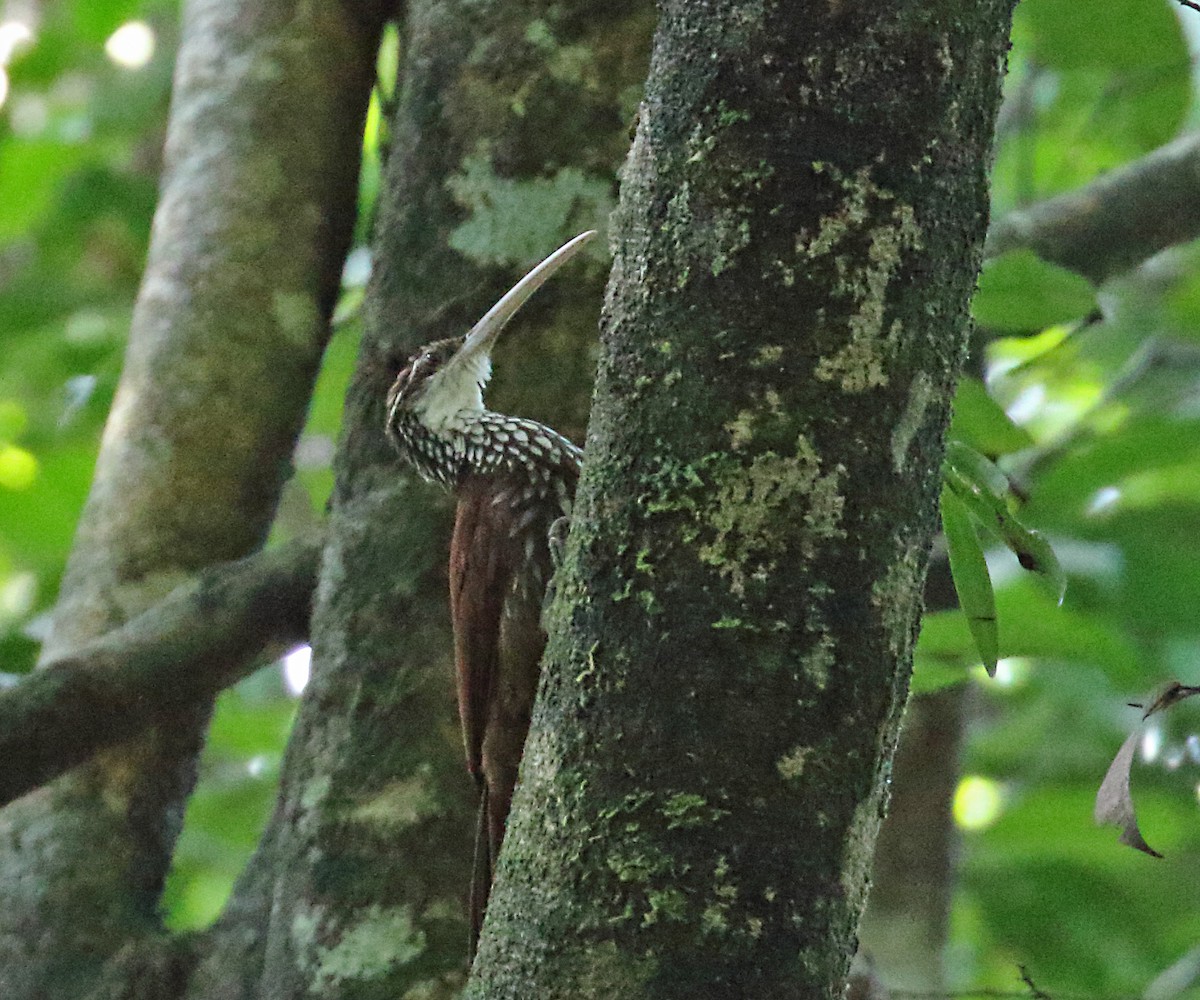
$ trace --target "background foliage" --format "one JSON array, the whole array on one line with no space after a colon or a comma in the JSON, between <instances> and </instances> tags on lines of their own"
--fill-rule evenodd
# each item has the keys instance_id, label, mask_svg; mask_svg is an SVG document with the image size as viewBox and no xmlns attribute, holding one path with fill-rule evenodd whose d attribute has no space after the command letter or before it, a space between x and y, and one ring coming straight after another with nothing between
<instances>
[{"instance_id":1,"label":"background foliage","mask_svg":"<svg viewBox=\"0 0 1200 1000\"><path fill-rule=\"evenodd\" d=\"M955 813L963 833L949 972L955 988L1020 989L1016 967L1024 964L1043 989L1092 996L1140 995L1174 963L1179 975L1200 962L1200 750L1196 706L1186 702L1147 731L1134 781L1144 834L1167 858L1158 862L1117 845L1114 832L1091 825L1091 801L1106 766L1139 714L1126 706L1171 677L1200 683L1200 244L1174 249L1101 289L1023 253L988 262L977 299L976 373L960 390L955 432L1001 463L1020 499L1024 521L1048 534L1070 580L1064 605L999 546L988 554L1000 618L1000 668L994 681L983 677L961 612L928 614L918 652L916 688L969 684L972 721ZM179 11L164 0L65 0L0 6L0 349L0 684L33 667L45 613L53 601L118 375L153 212ZM1018 10L994 176L994 216L1072 189L1200 124L1196 98L1200 14L1162 0L1024 0ZM270 807L297 686L272 666L222 696L166 900L172 926L199 927L215 916ZM369 268L367 244L381 145L378 100L368 125L358 244L346 269L344 301L275 534L286 538L320 515L330 486L333 443L357 340L356 305ZM544 205L585 202L601 215L609 195L578 176L548 180ZM151 30L155 49L142 66L123 66L112 34L132 20ZM507 202L490 191L486 164L453 180L462 199L483 199L503 218ZM488 258L498 222L482 211L457 235L471 255ZM382 93L392 88L397 47L393 36L380 57ZM535 240L539 224L516 192L524 227ZM1182 995L1164 978L1149 995Z\"/></svg>"}]
</instances>

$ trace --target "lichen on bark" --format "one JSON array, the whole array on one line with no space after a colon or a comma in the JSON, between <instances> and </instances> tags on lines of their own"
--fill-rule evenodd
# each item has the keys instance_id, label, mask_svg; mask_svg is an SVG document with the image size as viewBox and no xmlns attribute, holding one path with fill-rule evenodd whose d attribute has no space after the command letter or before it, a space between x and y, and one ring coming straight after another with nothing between
<instances>
[{"instance_id":1,"label":"lichen on bark","mask_svg":"<svg viewBox=\"0 0 1200 1000\"><path fill-rule=\"evenodd\" d=\"M383 434L385 393L406 355L423 343L466 332L517 274L580 227L591 225L614 191L625 91L645 76L635 54L647 48L649 23L640 3L614 3L600 13L575 2L419 0L408 5L401 77L375 238L375 267L364 305L365 327L359 362L347 399L326 550L313 623L314 665L285 763L281 801L251 873L270 884L270 922L263 945L261 997L454 997L465 979L466 906L475 822L475 789L465 769L455 707L446 587L450 498L414 477L397 459ZM488 403L497 409L540 418L578 439L582 433L602 272L593 259L590 266L573 265L578 295L552 284L530 302L499 345Z\"/></svg>"},{"instance_id":2,"label":"lichen on bark","mask_svg":"<svg viewBox=\"0 0 1200 1000\"><path fill-rule=\"evenodd\" d=\"M677 0L663 4L648 88L622 181L597 389L576 515L549 619L552 638L525 761L469 997L602 995L756 997L840 995L868 882L872 843L885 807L887 774L906 689L928 548L935 528L942 432L967 333L967 311L986 223L986 170L1010 9L1007 0L884 8Z\"/></svg>"}]
</instances>

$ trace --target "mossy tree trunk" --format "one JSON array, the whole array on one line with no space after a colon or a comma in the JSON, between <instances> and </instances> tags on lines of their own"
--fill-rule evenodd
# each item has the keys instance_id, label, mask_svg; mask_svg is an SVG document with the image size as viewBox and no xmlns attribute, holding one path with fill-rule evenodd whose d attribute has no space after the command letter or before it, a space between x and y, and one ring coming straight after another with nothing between
<instances>
[{"instance_id":1,"label":"mossy tree trunk","mask_svg":"<svg viewBox=\"0 0 1200 1000\"><path fill-rule=\"evenodd\" d=\"M832 5L665 2L648 93L627 167L588 470L559 600L549 675L474 989L479 996L834 995L853 941L907 668L935 502L940 444L986 212L984 175L1008 15L1007 0L872 12ZM404 13L405 54L359 372L352 387L313 625L315 661L270 827L221 920L207 933L177 939L162 933L154 909L207 706L7 810L0 878L16 886L0 929L5 996L241 998L451 996L461 987L472 812L450 692L444 585L447 504L398 468L382 437L382 395L400 357L421 342L464 330L519 271L569 234L605 222L644 73L653 13L642 0L593 5L542 0L411 0ZM266 531L322 342L348 230L358 124L384 5L354 17L337 5L317 16L316 55L285 33L312 27L289 6L195 0L177 99L177 185L201 220L159 232L147 287L157 296L196 274L180 317L146 293L144 353L131 361L121 420L139 431L113 444L83 528L55 645L67 649L128 616L204 562L252 549ZM541 293L501 345L493 404L581 435L603 263L595 259ZM300 133L316 174L309 212L279 204L273 149L290 149ZM210 373L229 401L229 434L196 435L188 402L225 397L193 384ZM232 371L213 318L245 300L238 349L261 348ZM245 154L245 184L197 167ZM167 428L180 433L177 449L139 448ZM233 88L226 103L208 99L223 81ZM204 474L179 476L185 458Z\"/></svg>"},{"instance_id":2,"label":"mossy tree trunk","mask_svg":"<svg viewBox=\"0 0 1200 1000\"><path fill-rule=\"evenodd\" d=\"M969 326L967 308L986 228L988 163L1011 9L1009 0L879 6L678 0L663 4L645 99L625 172L584 480L553 613L551 649L470 997L839 997L865 893L917 626L927 555L936 526L942 439Z\"/></svg>"},{"instance_id":3,"label":"mossy tree trunk","mask_svg":"<svg viewBox=\"0 0 1200 1000\"><path fill-rule=\"evenodd\" d=\"M609 4L601 17L585 3L413 1L403 11L404 54L390 163L380 205L376 272L367 300L362 362L351 390L313 628L317 656L286 765L279 807L219 922L204 933L165 934L155 909L209 705L203 703L138 747L120 751L5 809L3 877L16 886L0 926L0 992L10 996L223 1000L312 995L453 996L465 978L465 897L475 808L454 718L445 586L448 504L437 491L411 480L384 442L382 400L400 359L420 342L465 330L517 274L568 234L607 222L644 74L655 14L642 0ZM134 330L122 422L103 464L62 601L54 656L117 624L210 560L238 555L264 538L327 330L351 223L361 124L386 6L295 11L284 2L241 8L234 0L194 0L185 30L172 119L175 142L141 315L157 337ZM603 253L573 271L577 286L543 291L500 347L493 404L544 419L582 440L606 262ZM104 783L112 775L143 784L158 797L127 830L126 802ZM310 163L330 185L328 204L308 205ZM156 451L138 447L143 436L171 444Z\"/></svg>"},{"instance_id":4,"label":"mossy tree trunk","mask_svg":"<svg viewBox=\"0 0 1200 1000\"><path fill-rule=\"evenodd\" d=\"M453 695L446 574L450 505L442 490L416 481L383 437L385 391L407 354L424 342L465 332L505 288L542 255L581 229L604 225L615 201L617 172L644 75L654 16L641 0L608 4L602 12L583 2L413 0L407 11L400 94L384 183L359 367L348 397L327 544L313 618L314 665L285 763L279 809L220 931L223 945L203 962L203 998L221 999L248 925L266 928L250 947L258 968L245 998L457 996L465 980L466 901L475 824L475 790L466 772ZM540 418L581 440L592 377L592 354L607 263L602 251L538 294L504 336L489 403L500 410Z\"/></svg>"}]
</instances>

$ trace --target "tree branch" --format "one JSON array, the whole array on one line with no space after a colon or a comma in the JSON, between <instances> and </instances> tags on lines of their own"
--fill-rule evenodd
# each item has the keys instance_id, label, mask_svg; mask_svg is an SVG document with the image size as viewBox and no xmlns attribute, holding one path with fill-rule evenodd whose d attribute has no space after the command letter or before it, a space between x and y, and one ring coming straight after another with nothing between
<instances>
[{"instance_id":1,"label":"tree branch","mask_svg":"<svg viewBox=\"0 0 1200 1000\"><path fill-rule=\"evenodd\" d=\"M992 258L1010 250L1027 247L1049 262L1061 265L1099 283L1137 265L1166 248L1200 236L1200 130L1176 140L1134 162L1109 173L1081 189L1010 213L993 226L985 246L985 255Z\"/></svg>"},{"instance_id":2,"label":"tree branch","mask_svg":"<svg viewBox=\"0 0 1200 1000\"><path fill-rule=\"evenodd\" d=\"M267 651L281 650L306 638L320 542L306 539L203 572L198 579L173 591L163 602L95 642L32 673L0 699L0 806L90 758L94 753L138 733L226 687L250 672Z\"/></svg>"}]
</instances>

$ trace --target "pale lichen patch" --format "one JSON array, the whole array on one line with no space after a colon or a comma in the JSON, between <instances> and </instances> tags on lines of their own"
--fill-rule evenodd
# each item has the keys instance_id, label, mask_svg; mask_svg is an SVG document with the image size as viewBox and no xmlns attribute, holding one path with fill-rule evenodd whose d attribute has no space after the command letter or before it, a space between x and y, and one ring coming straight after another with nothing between
<instances>
[{"instance_id":1,"label":"pale lichen patch","mask_svg":"<svg viewBox=\"0 0 1200 1000\"><path fill-rule=\"evenodd\" d=\"M860 393L874 387L881 387L887 384L887 377L884 371L883 360L877 340L855 335L842 349L832 356L820 359L815 370L815 376L823 381L839 381L845 392Z\"/></svg>"},{"instance_id":2,"label":"pale lichen patch","mask_svg":"<svg viewBox=\"0 0 1200 1000\"><path fill-rule=\"evenodd\" d=\"M551 176L525 180L502 176L494 168L490 152L483 143L477 149L462 160L460 171L447 180L447 189L468 214L449 236L450 246L480 264L527 264L543 255L547 246L553 246L571 219L593 220L599 228L614 208L608 183L575 167L562 167Z\"/></svg>"},{"instance_id":3,"label":"pale lichen patch","mask_svg":"<svg viewBox=\"0 0 1200 1000\"><path fill-rule=\"evenodd\" d=\"M730 922L733 915L732 906L739 896L739 887L731 876L732 868L727 855L719 855L713 869L711 887L711 896L705 900L705 904L700 914L700 927L705 933L715 934L740 933L740 929Z\"/></svg>"},{"instance_id":4,"label":"pale lichen patch","mask_svg":"<svg viewBox=\"0 0 1200 1000\"><path fill-rule=\"evenodd\" d=\"M661 810L662 814L667 820L667 829L700 827L714 823L729 814L728 810L712 805L702 796L694 793L679 792L672 795L664 804Z\"/></svg>"},{"instance_id":5,"label":"pale lichen patch","mask_svg":"<svg viewBox=\"0 0 1200 1000\"><path fill-rule=\"evenodd\" d=\"M692 210L693 191L690 178L684 178L675 189L667 204L665 228L686 237L686 243L703 259L708 260L708 269L713 276L718 276L734 264L739 254L751 241L750 221L745 211L735 203L719 203L711 205L703 213ZM746 112L726 106L723 101L718 108L705 108L706 112L716 112L716 131L709 130L705 123L697 122L686 141L686 162L697 179L710 170L705 162L722 146L725 130L748 119ZM749 171L735 183L759 183L774 171L769 164L762 163ZM677 287L683 287L691 270L684 270ZM701 181L699 191L704 189Z\"/></svg>"},{"instance_id":6,"label":"pale lichen patch","mask_svg":"<svg viewBox=\"0 0 1200 1000\"><path fill-rule=\"evenodd\" d=\"M888 640L889 651L898 656L907 654L912 641L911 635L923 589L924 565L923 550L908 544L898 559L893 560L883 578L876 581L872 589L872 604L878 609Z\"/></svg>"},{"instance_id":7,"label":"pale lichen patch","mask_svg":"<svg viewBox=\"0 0 1200 1000\"><path fill-rule=\"evenodd\" d=\"M818 691L822 691L827 687L831 671L835 661L834 650L834 640L831 635L825 632L814 649L804 655L802 659L802 667L804 676Z\"/></svg>"},{"instance_id":8,"label":"pale lichen patch","mask_svg":"<svg viewBox=\"0 0 1200 1000\"><path fill-rule=\"evenodd\" d=\"M810 746L797 746L787 753L780 757L776 763L776 767L781 777L786 781L796 780L803 774L807 760L812 750Z\"/></svg>"},{"instance_id":9,"label":"pale lichen patch","mask_svg":"<svg viewBox=\"0 0 1200 1000\"><path fill-rule=\"evenodd\" d=\"M611 997L632 997L646 995L647 986L657 973L657 962L651 953L647 952L637 955L619 949L613 940L604 940L594 945L566 953L564 960L563 980L573 984L573 996L579 1000L599 1000Z\"/></svg>"},{"instance_id":10,"label":"pale lichen patch","mask_svg":"<svg viewBox=\"0 0 1200 1000\"><path fill-rule=\"evenodd\" d=\"M425 951L425 935L415 924L410 906L383 907L373 904L361 912L361 918L342 933L336 945L316 947L314 977L317 985L323 989L348 980L366 980L377 979L420 956Z\"/></svg>"},{"instance_id":11,"label":"pale lichen patch","mask_svg":"<svg viewBox=\"0 0 1200 1000\"><path fill-rule=\"evenodd\" d=\"M848 194L836 211L822 217L818 224L817 234L810 239L803 235L795 241L797 252L812 259L830 253L847 235L857 230L868 218L866 209L868 196L875 189L870 179L870 168L864 166L857 171L852 179L848 179L833 166L823 161L815 161L812 165L813 172L818 174L831 173Z\"/></svg>"},{"instance_id":12,"label":"pale lichen patch","mask_svg":"<svg viewBox=\"0 0 1200 1000\"><path fill-rule=\"evenodd\" d=\"M606 865L620 883L647 884L658 878L670 875L673 870L673 858L655 844L642 840L638 840L624 844L612 850L606 860Z\"/></svg>"},{"instance_id":13,"label":"pale lichen patch","mask_svg":"<svg viewBox=\"0 0 1200 1000\"><path fill-rule=\"evenodd\" d=\"M439 808L430 788L426 773L417 773L405 779L391 782L351 811L349 818L353 822L373 827L381 831L394 830L408 826L436 813Z\"/></svg>"},{"instance_id":14,"label":"pale lichen patch","mask_svg":"<svg viewBox=\"0 0 1200 1000\"><path fill-rule=\"evenodd\" d=\"M306 969L311 967L322 920L323 908L302 901L298 906L293 916L290 929L291 944L301 966Z\"/></svg>"},{"instance_id":15,"label":"pale lichen patch","mask_svg":"<svg viewBox=\"0 0 1200 1000\"><path fill-rule=\"evenodd\" d=\"M649 926L661 922L682 922L686 920L688 908L687 900L682 891L674 887L648 890L646 895L648 908L642 915L642 927Z\"/></svg>"},{"instance_id":16,"label":"pale lichen patch","mask_svg":"<svg viewBox=\"0 0 1200 1000\"><path fill-rule=\"evenodd\" d=\"M761 419L785 420L786 416L779 391L768 387L761 395L761 404L738 412L733 419L725 424L724 428L730 436L731 450L739 450L750 444L754 436L754 425Z\"/></svg>"},{"instance_id":17,"label":"pale lichen patch","mask_svg":"<svg viewBox=\"0 0 1200 1000\"><path fill-rule=\"evenodd\" d=\"M843 469L822 473L818 456L803 434L797 438L795 455L785 457L770 451L757 456L748 465L728 464L714 472L712 503L700 515L713 532L711 539L699 548L698 555L703 562L718 567L721 576L728 577L733 594L743 595L748 578L765 579L776 569L778 559L799 540L801 555L812 557L818 542L842 537L841 521L843 501L837 486Z\"/></svg>"},{"instance_id":18,"label":"pale lichen patch","mask_svg":"<svg viewBox=\"0 0 1200 1000\"><path fill-rule=\"evenodd\" d=\"M331 788L331 779L326 775L320 775L312 779L305 785L300 798L300 804L307 811L311 811L317 808L328 794Z\"/></svg>"},{"instance_id":19,"label":"pale lichen patch","mask_svg":"<svg viewBox=\"0 0 1200 1000\"><path fill-rule=\"evenodd\" d=\"M953 77L956 71L956 64L951 45L948 35L941 35L937 49L937 55L938 61L943 71L944 78L949 79Z\"/></svg>"},{"instance_id":20,"label":"pale lichen patch","mask_svg":"<svg viewBox=\"0 0 1200 1000\"><path fill-rule=\"evenodd\" d=\"M823 381L838 381L845 391L858 393L887 384L886 363L892 352L892 345L903 329L894 321L887 335L883 335L887 289L907 250L921 248L921 232L911 205L897 202L891 192L880 188L871 180L869 167L863 167L850 176L842 175L826 163L813 164L817 173L830 173L845 193L837 209L821 219L814 236L801 235L796 242L797 253L810 261L831 255L835 274L833 298L851 301L852 310L847 323L848 339L838 351L818 361L814 374ZM840 249L870 226L866 268L856 265L854 247L847 245L844 254Z\"/></svg>"},{"instance_id":21,"label":"pale lichen patch","mask_svg":"<svg viewBox=\"0 0 1200 1000\"><path fill-rule=\"evenodd\" d=\"M724 932L729 928L726 913L728 906L721 904L712 904L701 913L701 927L705 932L712 933Z\"/></svg>"},{"instance_id":22,"label":"pale lichen patch","mask_svg":"<svg viewBox=\"0 0 1200 1000\"><path fill-rule=\"evenodd\" d=\"M846 833L844 859L841 869L841 879L846 901L851 913L857 915L865 905L870 885L870 873L874 858L874 847L884 814L884 799L886 788L883 782L877 780L871 792L856 808Z\"/></svg>"},{"instance_id":23,"label":"pale lichen patch","mask_svg":"<svg viewBox=\"0 0 1200 1000\"><path fill-rule=\"evenodd\" d=\"M784 345L776 344L760 345L750 363L755 368L770 366L776 364L782 359L784 352Z\"/></svg>"},{"instance_id":24,"label":"pale lichen patch","mask_svg":"<svg viewBox=\"0 0 1200 1000\"><path fill-rule=\"evenodd\" d=\"M728 211L717 213L714 218L710 238L714 248L710 268L712 275L718 276L732 265L736 257L750 242L750 225L748 220L744 218L739 219L736 212Z\"/></svg>"},{"instance_id":25,"label":"pale lichen patch","mask_svg":"<svg viewBox=\"0 0 1200 1000\"><path fill-rule=\"evenodd\" d=\"M904 412L893 430L891 437L891 453L894 469L898 474L904 471L909 450L914 437L924 422L925 414L934 396L933 382L926 372L918 372L910 386Z\"/></svg>"},{"instance_id":26,"label":"pale lichen patch","mask_svg":"<svg viewBox=\"0 0 1200 1000\"><path fill-rule=\"evenodd\" d=\"M753 426L756 414L754 410L745 409L738 412L734 419L728 422L724 426L725 431L729 434L732 450L739 450L751 442L753 438Z\"/></svg>"},{"instance_id":27,"label":"pale lichen patch","mask_svg":"<svg viewBox=\"0 0 1200 1000\"><path fill-rule=\"evenodd\" d=\"M685 229L691 216L691 190L689 181L685 179L681 182L668 201L665 225L669 230L678 231Z\"/></svg>"}]
</instances>

